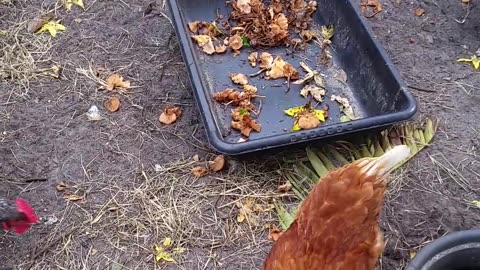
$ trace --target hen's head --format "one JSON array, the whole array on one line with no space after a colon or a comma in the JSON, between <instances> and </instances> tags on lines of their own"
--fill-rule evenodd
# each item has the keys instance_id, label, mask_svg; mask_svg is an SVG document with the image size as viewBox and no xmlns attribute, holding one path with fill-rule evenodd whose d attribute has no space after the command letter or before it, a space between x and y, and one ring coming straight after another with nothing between
<instances>
[{"instance_id":1,"label":"hen's head","mask_svg":"<svg viewBox=\"0 0 480 270\"><path fill-rule=\"evenodd\" d=\"M16 207L17 215L10 220L2 223L4 229L8 230L12 230L19 234L21 234L25 232L29 229L31 224L38 222L38 218L35 213L31 206L25 201L17 197L16 201Z\"/></svg>"}]
</instances>

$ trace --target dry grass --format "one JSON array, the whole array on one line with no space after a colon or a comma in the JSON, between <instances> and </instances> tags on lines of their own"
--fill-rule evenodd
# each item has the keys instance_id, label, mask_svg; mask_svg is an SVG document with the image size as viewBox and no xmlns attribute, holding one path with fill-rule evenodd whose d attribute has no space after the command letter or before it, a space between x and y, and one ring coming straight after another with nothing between
<instances>
[{"instance_id":1,"label":"dry grass","mask_svg":"<svg viewBox=\"0 0 480 270\"><path fill-rule=\"evenodd\" d=\"M171 237L174 242L173 246L187 248L186 252L175 257L178 263L176 269L207 269L233 264L240 265L260 265L270 244L266 239L267 224L276 223L275 214L271 211L252 214L260 221L256 224L247 221L240 223L235 220L239 210L236 203L243 203L245 198L255 198L256 204L266 207L276 195L271 192L271 180L276 178L275 172L250 169L244 164L232 160L229 167L236 171L231 174L220 174L198 179L192 177L190 171L195 161L181 161L159 167L155 171L139 171L134 179L128 183L123 179L111 178L103 185L87 182L71 187L75 190L84 191L96 186L98 190L88 190L86 200L93 200L101 194L108 198L104 203L71 203L64 212L58 223L45 239L44 249L33 252L34 261L26 261L26 265L34 263L32 269L43 269L53 267L59 269L104 269L116 262L126 269L152 269L153 264L157 270L163 268L162 264L154 264L154 245L160 245L165 237ZM72 220L82 220L82 222L72 222Z\"/></svg>"},{"instance_id":2,"label":"dry grass","mask_svg":"<svg viewBox=\"0 0 480 270\"><path fill-rule=\"evenodd\" d=\"M0 30L2 31L0 41L0 80L7 81L12 90L10 95L15 94L23 96L28 95L29 85L31 80L39 77L46 68L45 64L50 62L50 50L52 46L51 39L43 35L35 35L27 31L28 20L25 13L11 6L1 8L12 13L6 13L1 19Z\"/></svg>"}]
</instances>

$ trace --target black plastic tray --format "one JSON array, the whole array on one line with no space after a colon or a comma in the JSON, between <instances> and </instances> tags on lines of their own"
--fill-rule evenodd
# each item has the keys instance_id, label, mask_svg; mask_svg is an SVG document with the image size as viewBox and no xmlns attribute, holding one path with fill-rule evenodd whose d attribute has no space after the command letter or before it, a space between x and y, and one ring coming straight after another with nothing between
<instances>
[{"instance_id":1,"label":"black plastic tray","mask_svg":"<svg viewBox=\"0 0 480 270\"><path fill-rule=\"evenodd\" d=\"M267 97L263 99L262 109L258 119L263 128L260 133L252 132L248 141L237 143L241 135L230 128L230 108L216 102L211 98L214 93L233 86L228 75L233 72L248 74L258 71L258 67L253 69L248 63L247 56L254 48L243 49L240 55L234 58L231 52L219 55L207 55L201 51L191 38L187 23L195 21L213 21L218 13L227 16L231 10L230 6L225 5L226 0L169 0L169 4L184 60L188 68L197 103L208 133L208 139L215 149L227 155L235 155L333 137L359 131L386 126L412 118L416 112L416 102L400 79L397 71L381 46L373 39L371 30L351 0L317 0L318 8L313 17L316 27L333 24L335 28L331 46L334 64L331 69L316 63L321 49L316 45L309 45L305 52L287 57L285 47L266 50L273 55L279 55L300 71L301 77L304 73L298 61L305 61L309 65L327 76L326 84L327 92L324 103L329 104L329 118L316 129L294 132L290 131L294 120L284 114L282 110L306 104L306 99L299 95L300 85L292 85L288 92L280 79L268 81L258 77L249 79L250 84L257 86L259 94ZM344 123L340 122L340 111L338 105L330 100L331 94L347 97L355 112L361 119ZM334 78L342 69L347 75L346 86Z\"/></svg>"}]
</instances>

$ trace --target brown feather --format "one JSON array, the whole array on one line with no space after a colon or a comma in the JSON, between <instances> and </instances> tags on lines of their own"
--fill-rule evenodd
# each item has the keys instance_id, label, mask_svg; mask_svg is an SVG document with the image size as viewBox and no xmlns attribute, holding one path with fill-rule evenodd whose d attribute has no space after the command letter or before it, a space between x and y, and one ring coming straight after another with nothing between
<instances>
[{"instance_id":1,"label":"brown feather","mask_svg":"<svg viewBox=\"0 0 480 270\"><path fill-rule=\"evenodd\" d=\"M342 168L328 172L312 190L301 206L296 219L289 228L275 243L264 264L264 270L338 270L342 269L357 270L369 270L373 269L384 247L383 238L377 224L385 193L385 184L382 180L382 175L369 175L361 170L365 162L358 161Z\"/></svg>"}]
</instances>

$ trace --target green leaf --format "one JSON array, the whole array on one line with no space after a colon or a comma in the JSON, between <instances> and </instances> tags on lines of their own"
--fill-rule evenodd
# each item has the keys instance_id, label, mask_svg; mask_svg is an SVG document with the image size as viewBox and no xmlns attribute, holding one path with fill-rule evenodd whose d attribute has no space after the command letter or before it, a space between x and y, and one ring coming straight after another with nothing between
<instances>
[{"instance_id":1,"label":"green leaf","mask_svg":"<svg viewBox=\"0 0 480 270\"><path fill-rule=\"evenodd\" d=\"M281 228L284 230L288 229L291 224L294 221L295 217L295 216L289 213L281 203L277 203L276 199L275 201L274 199L274 203L277 214L279 218Z\"/></svg>"},{"instance_id":2,"label":"green leaf","mask_svg":"<svg viewBox=\"0 0 480 270\"><path fill-rule=\"evenodd\" d=\"M243 46L248 48L249 46L250 48L250 44L247 37L244 35L241 36Z\"/></svg>"},{"instance_id":3,"label":"green leaf","mask_svg":"<svg viewBox=\"0 0 480 270\"><path fill-rule=\"evenodd\" d=\"M311 164L319 176L321 177L327 174L328 170L319 157L308 147L306 150L306 153L308 157Z\"/></svg>"}]
</instances>

